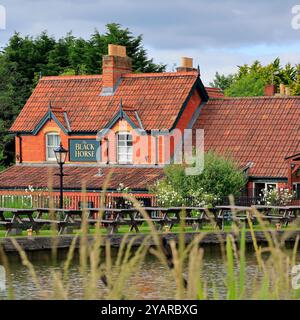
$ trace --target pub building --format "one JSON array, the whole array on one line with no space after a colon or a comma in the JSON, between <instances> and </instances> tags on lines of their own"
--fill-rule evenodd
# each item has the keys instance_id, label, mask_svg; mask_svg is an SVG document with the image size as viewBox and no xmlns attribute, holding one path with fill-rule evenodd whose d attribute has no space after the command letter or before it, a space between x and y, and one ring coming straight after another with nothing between
<instances>
[{"instance_id":1,"label":"pub building","mask_svg":"<svg viewBox=\"0 0 300 320\"><path fill-rule=\"evenodd\" d=\"M35 89L9 131L15 135L16 164L0 173L0 195L25 195L29 192L41 195L45 198L50 192L55 197L59 197L59 185L58 168L54 151L60 144L69 151L67 160L64 166L64 195L67 200L65 206L72 208L79 208L82 198L82 187L86 192L86 198L90 206L99 207L101 195L106 181L106 205L113 205L115 199L121 195L120 186L127 187L138 198L143 199L146 205L155 204L155 198L149 192L149 187L164 176L163 168L170 161L177 147L174 140L166 156L165 132L204 129L204 151L213 150L221 154L232 156L246 173L248 180L245 191L249 198L258 197L264 188L289 188L295 190L299 199L300 193L299 167L300 163L300 97L291 97L281 84L279 94L273 85L265 87L265 97L228 98L220 90L205 87L202 82L199 68L195 70L192 58L182 58L181 66L174 72L132 74L131 60L126 54L126 47L109 44L108 55L103 57L103 66L102 75L55 76L47 76L40 79Z\"/></svg>"}]
</instances>

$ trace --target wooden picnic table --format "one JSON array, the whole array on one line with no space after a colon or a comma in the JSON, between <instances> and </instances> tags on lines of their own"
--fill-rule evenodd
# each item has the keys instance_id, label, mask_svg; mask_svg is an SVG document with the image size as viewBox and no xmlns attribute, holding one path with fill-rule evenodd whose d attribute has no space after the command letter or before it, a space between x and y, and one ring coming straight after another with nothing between
<instances>
[{"instance_id":1,"label":"wooden picnic table","mask_svg":"<svg viewBox=\"0 0 300 320\"><path fill-rule=\"evenodd\" d=\"M298 211L300 208L296 206L273 206L257 205L253 206L251 206L261 214L260 218L263 220L267 221L279 223L286 226L291 222L298 218Z\"/></svg>"},{"instance_id":2,"label":"wooden picnic table","mask_svg":"<svg viewBox=\"0 0 300 320\"><path fill-rule=\"evenodd\" d=\"M38 231L37 225L33 217L35 210L36 209L29 209L7 208L0 208L0 225L4 226L6 229L6 236L10 234L10 232L14 229L19 230L17 229L26 230L32 228L33 230ZM8 212L12 214L12 218L9 218L5 217L5 213L9 213Z\"/></svg>"},{"instance_id":3,"label":"wooden picnic table","mask_svg":"<svg viewBox=\"0 0 300 320\"><path fill-rule=\"evenodd\" d=\"M225 206L216 206L213 211L215 216L216 223L222 231L224 228L226 218L229 218L236 223L239 224L242 222L248 223L248 219L249 219L254 222L255 218L252 213L254 208L247 206L223 205Z\"/></svg>"},{"instance_id":4,"label":"wooden picnic table","mask_svg":"<svg viewBox=\"0 0 300 320\"><path fill-rule=\"evenodd\" d=\"M209 220L208 213L208 208L202 207L197 207L191 206L193 207L170 207L168 210L168 218L172 220L172 222L171 229L175 224L179 224L183 219L186 224L194 226L195 230L198 230L201 226L204 221L208 221ZM192 216L192 215L193 210L194 211L198 212L198 216ZM184 210L185 214L183 218L180 214L181 214ZM173 214L173 217L170 217L169 214Z\"/></svg>"},{"instance_id":5,"label":"wooden picnic table","mask_svg":"<svg viewBox=\"0 0 300 320\"><path fill-rule=\"evenodd\" d=\"M287 225L290 222L298 218L299 206L271 206L257 205L249 207L245 206L225 206L217 206L212 208L198 207L171 207L167 208L161 207L143 207L150 218L146 219L137 208L88 208L83 210L73 209L60 209L38 208L27 209L9 208L0 208L0 226L5 227L7 236L14 229L20 229L22 230L31 229L38 233L42 226L52 224L56 225L60 235L67 227L76 227L81 228L84 216L89 226L99 223L107 229L109 234L115 233L120 225L127 225L131 231L139 232L139 227L145 222L151 221L158 229L162 229L166 225L172 229L175 224L179 224L183 219L186 224L191 224L195 229L199 229L203 222L215 222L215 226L224 230L224 223L227 217L238 223L243 222L247 223L250 218L253 222L258 221L259 217L265 221L274 222ZM9 218L4 214L9 212L13 215ZM191 215L193 211L197 212L196 216ZM259 211L259 216L255 211ZM184 211L184 215L180 214Z\"/></svg>"}]
</instances>

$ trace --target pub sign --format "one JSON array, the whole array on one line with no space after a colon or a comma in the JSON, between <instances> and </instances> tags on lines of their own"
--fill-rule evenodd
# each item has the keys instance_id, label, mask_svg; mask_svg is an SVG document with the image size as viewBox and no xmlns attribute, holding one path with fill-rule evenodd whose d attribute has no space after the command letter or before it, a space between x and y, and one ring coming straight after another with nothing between
<instances>
[{"instance_id":1,"label":"pub sign","mask_svg":"<svg viewBox=\"0 0 300 320\"><path fill-rule=\"evenodd\" d=\"M98 162L96 161L100 159L100 142L95 139L71 139L70 138L69 143L70 161L79 162Z\"/></svg>"}]
</instances>

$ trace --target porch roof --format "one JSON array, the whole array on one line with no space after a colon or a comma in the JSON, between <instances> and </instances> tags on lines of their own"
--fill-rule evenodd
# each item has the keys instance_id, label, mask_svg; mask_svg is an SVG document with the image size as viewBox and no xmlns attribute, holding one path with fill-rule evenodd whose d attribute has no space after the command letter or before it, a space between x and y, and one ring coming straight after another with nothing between
<instances>
[{"instance_id":1,"label":"porch roof","mask_svg":"<svg viewBox=\"0 0 300 320\"><path fill-rule=\"evenodd\" d=\"M149 187L164 176L163 169L159 167L152 167L148 168L142 167L106 167L100 168L96 166L81 166L65 165L64 170L65 175L64 180L64 190L81 190L83 186L88 190L93 190L98 191L103 190L106 179L108 179L107 190L116 191L119 187L120 183L134 191L147 191ZM25 189L32 185L34 189L48 189L59 190L59 177L57 176L58 170L58 166L40 165L16 165L7 169L0 173L0 190L7 189L11 190L18 189ZM111 175L109 180L107 177Z\"/></svg>"}]
</instances>

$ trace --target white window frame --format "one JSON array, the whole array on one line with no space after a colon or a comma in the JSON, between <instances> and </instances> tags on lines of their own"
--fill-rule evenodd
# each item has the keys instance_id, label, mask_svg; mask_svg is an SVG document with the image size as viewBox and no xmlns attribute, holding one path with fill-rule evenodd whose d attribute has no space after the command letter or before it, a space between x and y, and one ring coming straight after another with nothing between
<instances>
[{"instance_id":1,"label":"white window frame","mask_svg":"<svg viewBox=\"0 0 300 320\"><path fill-rule=\"evenodd\" d=\"M133 164L133 137L131 133L126 131L121 131L116 134L117 141L117 160L118 164ZM119 144L120 140L119 137L122 136L126 136L124 135L132 137L130 138L132 139L125 140L127 139L122 140L125 141L124 145L120 146ZM127 161L121 160L120 161L120 156L121 154L126 156ZM119 148L121 147L128 149L125 152L120 153ZM132 149L131 153L128 152L129 147L130 148ZM129 142L131 142L131 145L129 145Z\"/></svg>"},{"instance_id":2,"label":"white window frame","mask_svg":"<svg viewBox=\"0 0 300 320\"><path fill-rule=\"evenodd\" d=\"M46 153L46 161L52 161L50 162L56 161L56 157L54 155L53 159L52 157L49 157L49 150L48 150L50 147L54 149L54 148L58 147L61 141L60 134L57 132L50 132L46 133L45 137L46 143L45 141ZM50 136L58 136L59 138L59 144L54 146L50 146L48 143L48 137Z\"/></svg>"},{"instance_id":3,"label":"white window frame","mask_svg":"<svg viewBox=\"0 0 300 320\"><path fill-rule=\"evenodd\" d=\"M253 192L253 196L254 198L256 194L255 193L256 188L256 184L263 184L265 185L264 189L267 189L268 184L269 185L273 185L277 186L275 188L277 191L278 187L278 183L274 182L275 183L271 182L255 182L254 185Z\"/></svg>"}]
</instances>

